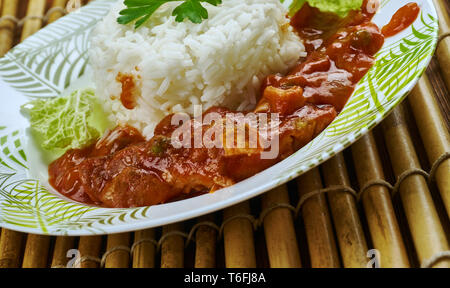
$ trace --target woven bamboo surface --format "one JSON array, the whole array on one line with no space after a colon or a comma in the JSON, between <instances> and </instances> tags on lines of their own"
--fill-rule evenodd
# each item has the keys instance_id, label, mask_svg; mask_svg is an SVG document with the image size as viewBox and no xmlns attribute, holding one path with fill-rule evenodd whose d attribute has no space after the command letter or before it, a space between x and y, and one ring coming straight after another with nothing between
<instances>
[{"instance_id":1,"label":"woven bamboo surface","mask_svg":"<svg viewBox=\"0 0 450 288\"><path fill-rule=\"evenodd\" d=\"M450 120L450 68L450 18L446 0L434 0L440 19L440 39L436 53L427 71L407 99L379 126L341 154L293 181L259 197L211 215L158 228L115 235L84 237L54 237L26 234L2 229L0 241L0 267L67 267L68 261L76 267L303 267L367 267L374 258L381 267L450 267L450 138L449 134ZM0 56L4 55L9 49L41 28L67 13L65 5L76 6L76 0L0 0Z\"/></svg>"}]
</instances>

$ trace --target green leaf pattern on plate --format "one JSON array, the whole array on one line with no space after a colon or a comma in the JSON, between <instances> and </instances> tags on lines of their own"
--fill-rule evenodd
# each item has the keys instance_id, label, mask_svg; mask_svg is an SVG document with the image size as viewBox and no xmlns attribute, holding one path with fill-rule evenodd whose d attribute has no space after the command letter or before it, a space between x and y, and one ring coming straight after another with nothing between
<instances>
[{"instance_id":1,"label":"green leaf pattern on plate","mask_svg":"<svg viewBox=\"0 0 450 288\"><path fill-rule=\"evenodd\" d=\"M111 0L107 1L94 1L89 7L82 7L81 11L72 13L69 17L65 17L41 30L10 51L0 62L0 76L14 88L20 91L25 95L31 97L56 97L85 71L88 60L89 36L96 23L107 13L110 4L116 2Z\"/></svg>"}]
</instances>

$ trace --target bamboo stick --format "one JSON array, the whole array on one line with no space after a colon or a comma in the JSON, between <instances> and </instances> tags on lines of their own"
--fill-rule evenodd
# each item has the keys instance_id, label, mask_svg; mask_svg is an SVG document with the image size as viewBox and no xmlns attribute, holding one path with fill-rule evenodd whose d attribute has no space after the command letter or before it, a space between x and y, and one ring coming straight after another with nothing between
<instances>
[{"instance_id":1,"label":"bamboo stick","mask_svg":"<svg viewBox=\"0 0 450 288\"><path fill-rule=\"evenodd\" d=\"M52 262L51 267L57 267L66 266L67 260L67 251L73 248L74 243L76 238L70 237L65 237L57 237L55 243L54 253ZM48 23L52 23L62 16L64 16L62 12L55 11L49 15ZM64 7L67 0L54 0L52 4L52 8L59 7Z\"/></svg>"},{"instance_id":2,"label":"bamboo stick","mask_svg":"<svg viewBox=\"0 0 450 288\"><path fill-rule=\"evenodd\" d=\"M28 234L25 251L22 267L26 268L41 267L45 267L47 264L48 251L50 243L50 238L47 236ZM24 40L42 27L42 21L38 19L30 19L25 22L23 27L20 41ZM26 16L43 16L44 11L45 7L45 0L33 0L28 3L28 6Z\"/></svg>"},{"instance_id":3,"label":"bamboo stick","mask_svg":"<svg viewBox=\"0 0 450 288\"><path fill-rule=\"evenodd\" d=\"M2 228L0 243L0 268L19 268L21 264L20 262L22 257L21 258L22 246L23 238L25 234L18 232Z\"/></svg>"},{"instance_id":4,"label":"bamboo stick","mask_svg":"<svg viewBox=\"0 0 450 288\"><path fill-rule=\"evenodd\" d=\"M263 221L267 250L271 268L301 268L301 263L299 249L297 242L293 220L291 211L287 208L278 207L264 215ZM262 198L262 211L266 211L278 204L289 205L289 197L286 185L283 185L264 194Z\"/></svg>"},{"instance_id":5,"label":"bamboo stick","mask_svg":"<svg viewBox=\"0 0 450 288\"><path fill-rule=\"evenodd\" d=\"M130 241L130 233L122 233L118 234L114 234L108 235L107 240L107 246L104 258L104 268L128 268L130 263L130 253L129 249Z\"/></svg>"},{"instance_id":6,"label":"bamboo stick","mask_svg":"<svg viewBox=\"0 0 450 288\"><path fill-rule=\"evenodd\" d=\"M442 69L441 69L443 76L444 81L446 84L449 91L450 91L450 69L447 68L450 67L450 17L447 12L446 5L444 0L433 0L436 7L437 12L439 20L439 36L444 37L444 35L448 35L444 38L442 38L437 47L436 51L436 55Z\"/></svg>"},{"instance_id":7,"label":"bamboo stick","mask_svg":"<svg viewBox=\"0 0 450 288\"><path fill-rule=\"evenodd\" d=\"M15 27L15 23L10 20L7 19L0 21L0 57L7 53L7 52L12 46L14 37ZM18 0L8 0L3 4L1 16L16 16L17 12L18 4Z\"/></svg>"},{"instance_id":8,"label":"bamboo stick","mask_svg":"<svg viewBox=\"0 0 450 288\"><path fill-rule=\"evenodd\" d=\"M22 268L46 268L48 263L48 256L50 244L50 237L42 235L28 234L24 255L22 266Z\"/></svg>"},{"instance_id":9,"label":"bamboo stick","mask_svg":"<svg viewBox=\"0 0 450 288\"><path fill-rule=\"evenodd\" d=\"M227 268L256 268L256 262L254 241L253 228L252 223L248 220L244 218L236 218L237 216L250 215L250 205L248 201L235 205L224 210L224 221L228 221L223 228L225 255L225 263Z\"/></svg>"},{"instance_id":10,"label":"bamboo stick","mask_svg":"<svg viewBox=\"0 0 450 288\"><path fill-rule=\"evenodd\" d=\"M36 32L41 28L42 24L42 19L29 19L25 21L22 31L21 38L21 42ZM34 16L41 17L45 14L44 13L46 2L45 0L32 0L28 2L28 7L26 15L27 17Z\"/></svg>"},{"instance_id":11,"label":"bamboo stick","mask_svg":"<svg viewBox=\"0 0 450 288\"><path fill-rule=\"evenodd\" d=\"M395 214L388 188L379 185L375 185L362 192L361 198L363 205L371 236L374 246L380 253L379 265L383 268L389 268L393 267L400 268L405 268L410 266L406 250ZM378 153L373 134L369 133L354 144L351 148L356 172L360 187L364 187L373 181L384 179L384 175L382 165Z\"/></svg>"},{"instance_id":12,"label":"bamboo stick","mask_svg":"<svg viewBox=\"0 0 450 288\"><path fill-rule=\"evenodd\" d=\"M195 234L196 247L195 250L195 268L215 268L216 264L216 258L217 230L212 227L203 225L198 227ZM215 218L215 214L210 214L199 218L197 223L208 222L214 223Z\"/></svg>"},{"instance_id":13,"label":"bamboo stick","mask_svg":"<svg viewBox=\"0 0 450 288\"><path fill-rule=\"evenodd\" d=\"M433 0L436 10L438 16L439 24L439 35L444 35L450 32L450 17L446 6L445 0Z\"/></svg>"},{"instance_id":14,"label":"bamboo stick","mask_svg":"<svg viewBox=\"0 0 450 288\"><path fill-rule=\"evenodd\" d=\"M102 236L84 236L80 238L78 248L82 260L79 264L79 268L98 268L100 265L100 256L102 245ZM97 261L93 259L99 259Z\"/></svg>"},{"instance_id":15,"label":"bamboo stick","mask_svg":"<svg viewBox=\"0 0 450 288\"><path fill-rule=\"evenodd\" d=\"M440 64L441 69L443 78L448 90L450 90L450 69L447 68L450 66L450 36L447 36L440 41L438 47L437 45L436 54L437 58Z\"/></svg>"},{"instance_id":16,"label":"bamboo stick","mask_svg":"<svg viewBox=\"0 0 450 288\"><path fill-rule=\"evenodd\" d=\"M48 15L48 23L51 23L55 21L65 15L61 11L55 10L53 12ZM67 0L53 0L52 6L51 8L59 7L64 9L67 3Z\"/></svg>"},{"instance_id":17,"label":"bamboo stick","mask_svg":"<svg viewBox=\"0 0 450 288\"><path fill-rule=\"evenodd\" d=\"M331 221L330 214L325 194L318 194L310 197L303 203L300 211L302 216L305 227L309 253L312 268L336 268L340 267L340 263L336 245L335 238ZM320 175L318 168L315 168L297 178L297 185L300 199L309 193L323 188Z\"/></svg>"},{"instance_id":18,"label":"bamboo stick","mask_svg":"<svg viewBox=\"0 0 450 288\"><path fill-rule=\"evenodd\" d=\"M450 152L450 136L435 98L433 94L433 89L429 81L428 77L424 74L416 86L412 91L409 97L409 101L423 142L426 150L429 161L432 165L442 154ZM450 218L450 159L447 159L439 165L435 172L435 179L448 215Z\"/></svg>"},{"instance_id":19,"label":"bamboo stick","mask_svg":"<svg viewBox=\"0 0 450 288\"><path fill-rule=\"evenodd\" d=\"M178 234L174 234L174 232L183 232L183 223L176 223L170 225L164 226L162 236L164 238L161 244L161 268L184 268L184 241L183 236Z\"/></svg>"},{"instance_id":20,"label":"bamboo stick","mask_svg":"<svg viewBox=\"0 0 450 288\"><path fill-rule=\"evenodd\" d=\"M134 239L135 247L133 251L133 265L132 263L133 268L155 268L155 258L156 248L155 244L150 240L154 240L155 234L154 229L148 229L146 230L136 231L134 235Z\"/></svg>"},{"instance_id":21,"label":"bamboo stick","mask_svg":"<svg viewBox=\"0 0 450 288\"><path fill-rule=\"evenodd\" d=\"M60 236L62 237L57 237L55 242L52 261L51 266L53 268L63 268L67 266L68 260L68 251L75 248L75 237L68 237Z\"/></svg>"},{"instance_id":22,"label":"bamboo stick","mask_svg":"<svg viewBox=\"0 0 450 288\"><path fill-rule=\"evenodd\" d=\"M24 235L23 233L18 232L6 229L2 229L0 244L0 268L17 268L20 266L22 243ZM14 21L7 19L0 21L0 57L7 53L7 52L12 46L14 38L14 33L15 25ZM18 6L18 0L9 0L2 4L1 17L10 16L16 17Z\"/></svg>"},{"instance_id":23,"label":"bamboo stick","mask_svg":"<svg viewBox=\"0 0 450 288\"><path fill-rule=\"evenodd\" d=\"M420 262L423 263L433 257L438 253L444 251L449 250L449 246L439 219L425 179L422 175L415 174L406 178L402 183L399 190L400 196L411 233L416 251ZM420 165L406 125L403 105L399 105L382 124L383 131L394 172L397 177L411 169L420 169ZM434 267L450 267L450 260L437 262Z\"/></svg>"},{"instance_id":24,"label":"bamboo stick","mask_svg":"<svg viewBox=\"0 0 450 288\"><path fill-rule=\"evenodd\" d=\"M25 268L32 267L45 267L47 263L48 252L50 243L50 238L46 236L28 234L27 242L22 266ZM1 257L1 267L19 267L21 244L23 235L20 233L3 229L2 240L0 245ZM12 46L15 24L12 20L3 20L0 24L0 56L4 55ZM45 1L40 1L34 0L29 3L27 16L42 16L45 8ZM22 41L39 29L42 24L41 21L26 20L22 33ZM2 11L2 16L15 16L17 12L18 0L7 0ZM70 246L70 242L60 240L56 242L55 250L54 265L63 259L61 256L64 251L63 247L66 245Z\"/></svg>"},{"instance_id":25,"label":"bamboo stick","mask_svg":"<svg viewBox=\"0 0 450 288\"><path fill-rule=\"evenodd\" d=\"M368 262L367 254L368 250L364 234L357 210L355 198L347 192L339 191L335 192L331 192L327 194L331 210L332 217L335 227L340 250L344 267L366 267ZM333 158L323 164L322 167L325 180L327 186L350 186L350 182L348 177L344 158L342 154L338 154Z\"/></svg>"}]
</instances>

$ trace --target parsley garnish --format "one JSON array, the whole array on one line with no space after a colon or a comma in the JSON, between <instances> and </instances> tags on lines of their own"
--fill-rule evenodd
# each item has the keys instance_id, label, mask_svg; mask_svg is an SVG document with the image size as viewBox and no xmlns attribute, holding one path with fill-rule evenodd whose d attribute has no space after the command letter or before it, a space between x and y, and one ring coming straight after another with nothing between
<instances>
[{"instance_id":1,"label":"parsley garnish","mask_svg":"<svg viewBox=\"0 0 450 288\"><path fill-rule=\"evenodd\" d=\"M137 28L144 24L159 7L165 3L178 1L180 0L125 0L124 4L128 7L118 13L121 15L117 20L119 24L127 24L135 21L135 28ZM203 7L201 2L206 2L215 6L222 3L222 0L184 0L183 3L178 6L173 10L172 14L177 22L183 22L187 18L194 23L201 23L204 19L208 19L208 11Z\"/></svg>"}]
</instances>

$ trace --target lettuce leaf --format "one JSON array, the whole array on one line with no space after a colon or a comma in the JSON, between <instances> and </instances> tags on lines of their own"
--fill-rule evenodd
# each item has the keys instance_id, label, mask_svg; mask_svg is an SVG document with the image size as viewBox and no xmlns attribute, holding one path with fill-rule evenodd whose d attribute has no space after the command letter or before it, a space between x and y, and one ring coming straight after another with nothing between
<instances>
[{"instance_id":1,"label":"lettuce leaf","mask_svg":"<svg viewBox=\"0 0 450 288\"><path fill-rule=\"evenodd\" d=\"M329 12L337 14L341 17L345 17L349 11L353 10L358 9L362 6L363 0L293 0L290 6L289 11L289 16L293 16L307 1L310 6L317 8L323 12ZM286 0L282 0L283 3Z\"/></svg>"},{"instance_id":2,"label":"lettuce leaf","mask_svg":"<svg viewBox=\"0 0 450 288\"><path fill-rule=\"evenodd\" d=\"M59 97L47 100L34 100L22 106L21 111L29 117L32 134L37 138L37 141L42 148L49 151L54 150L67 150L73 148L80 148L90 143L101 135L108 126L107 118L101 106L97 101L93 90L89 89L87 90L78 90L65 97Z\"/></svg>"}]
</instances>

